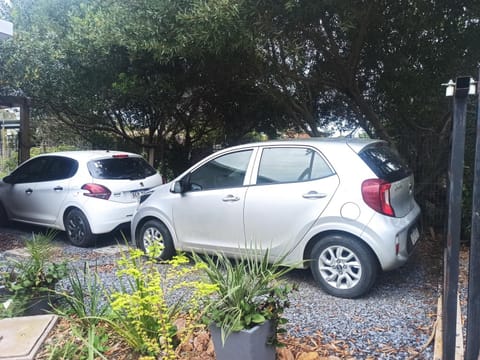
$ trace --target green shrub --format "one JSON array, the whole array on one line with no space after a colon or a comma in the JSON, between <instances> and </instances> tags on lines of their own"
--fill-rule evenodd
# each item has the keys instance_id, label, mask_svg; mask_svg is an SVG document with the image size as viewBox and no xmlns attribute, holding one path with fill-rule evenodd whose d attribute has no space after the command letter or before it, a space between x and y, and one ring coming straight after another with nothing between
<instances>
[{"instance_id":1,"label":"green shrub","mask_svg":"<svg viewBox=\"0 0 480 360\"><path fill-rule=\"evenodd\" d=\"M25 242L27 252L29 256L25 259L18 260L14 259L10 259L7 263L7 271L3 274L2 281L3 285L10 291L16 295L23 296L32 296L47 290L54 290L56 283L68 274L67 261L57 262L52 261L53 249L52 241L56 235L55 231L51 230L44 234L33 234L32 238Z\"/></svg>"},{"instance_id":2,"label":"green shrub","mask_svg":"<svg viewBox=\"0 0 480 360\"><path fill-rule=\"evenodd\" d=\"M277 334L284 331L281 327L286 321L282 316L284 309L289 306L288 295L294 288L290 285L283 281L281 277L291 270L291 267L280 266L281 262L269 263L269 254L268 250L261 258L257 256L258 252L249 248L243 258L231 260L222 254L218 254L214 257L210 256L199 257L194 254L194 258L208 277L209 283L213 286L215 297L211 299L206 308L204 320L209 324L213 323L221 328L222 342L233 332L251 328L268 320L272 322L273 328L275 329L274 338L269 341L278 346Z\"/></svg>"},{"instance_id":3,"label":"green shrub","mask_svg":"<svg viewBox=\"0 0 480 360\"><path fill-rule=\"evenodd\" d=\"M187 338L200 321L202 304L205 296L209 294L208 285L197 281L186 280L174 285L169 284L169 280L183 278L197 271L196 267L184 266L190 261L183 255L178 255L171 260L163 263L167 265L166 272L162 274L156 261L151 257L145 258L144 253L137 249L132 249L118 261L119 270L117 272L121 288L109 295L113 313L110 323L114 330L129 343L132 348L142 355L160 357L164 359L175 359L175 348ZM192 290L189 298L181 297L169 304L167 299L179 288ZM181 317L185 323L185 328L178 329L175 323Z\"/></svg>"}]
</instances>

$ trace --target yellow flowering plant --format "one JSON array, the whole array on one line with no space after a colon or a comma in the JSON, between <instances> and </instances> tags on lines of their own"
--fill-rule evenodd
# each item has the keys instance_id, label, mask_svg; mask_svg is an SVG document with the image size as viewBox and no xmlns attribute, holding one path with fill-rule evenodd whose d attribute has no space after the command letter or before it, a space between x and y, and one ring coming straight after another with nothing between
<instances>
[{"instance_id":1,"label":"yellow flowering plant","mask_svg":"<svg viewBox=\"0 0 480 360\"><path fill-rule=\"evenodd\" d=\"M204 300L211 292L215 291L215 287L196 280L184 280L178 283L178 279L187 279L189 275L199 270L196 266L189 266L189 260L186 256L181 254L168 261L159 264L153 256L146 256L141 250L133 249L123 255L117 263L119 269L117 273L120 280L120 288L110 294L110 302L114 317L110 324L139 354L146 356L154 356L172 360L176 358L175 351L176 347L186 339L200 322L201 310ZM175 321L181 317L186 325L180 330L176 328ZM173 301L168 299L174 298L175 292L181 288L182 295ZM184 295L189 288L189 295ZM169 265L163 268L161 264Z\"/></svg>"}]
</instances>

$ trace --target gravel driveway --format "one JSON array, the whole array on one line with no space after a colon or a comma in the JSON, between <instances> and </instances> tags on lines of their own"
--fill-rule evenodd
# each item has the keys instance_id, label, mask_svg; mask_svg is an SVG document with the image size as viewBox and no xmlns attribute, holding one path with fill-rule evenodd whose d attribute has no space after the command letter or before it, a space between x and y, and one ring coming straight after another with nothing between
<instances>
[{"instance_id":1,"label":"gravel driveway","mask_svg":"<svg viewBox=\"0 0 480 360\"><path fill-rule=\"evenodd\" d=\"M429 339L436 316L436 309L441 279L441 251L439 243L424 238L410 260L405 266L397 270L381 274L371 292L363 298L354 300L336 298L326 294L315 285L309 270L296 270L287 275L287 279L297 284L300 290L291 294L291 306L284 315L288 320L288 334L294 337L310 337L339 349L350 359L433 359L433 345L428 346L421 354L416 354ZM114 234L100 238L95 249L85 249L74 247L66 243L61 233L56 241L60 251L59 256L67 257L71 265L81 267L87 261L100 267L99 274L106 285L116 283L117 279L113 271L116 258L115 243L123 241L121 234ZM0 228L0 260L3 256L8 242L12 243L11 247L19 247L18 239L24 236L29 236L35 229L18 225L7 228Z\"/></svg>"},{"instance_id":2,"label":"gravel driveway","mask_svg":"<svg viewBox=\"0 0 480 360\"><path fill-rule=\"evenodd\" d=\"M289 279L298 283L301 291L292 295L292 307L286 311L292 327L289 332L297 336L303 336L318 332L322 334L325 342L342 339L357 359L433 359L433 346L429 346L421 355L413 356L429 340L436 317L436 310L439 293L439 284L441 280L441 257L435 255L428 249L435 245L424 242L404 267L397 270L381 274L371 292L365 297L353 300L336 298L322 292L315 284L308 271L299 271L290 275Z\"/></svg>"}]
</instances>

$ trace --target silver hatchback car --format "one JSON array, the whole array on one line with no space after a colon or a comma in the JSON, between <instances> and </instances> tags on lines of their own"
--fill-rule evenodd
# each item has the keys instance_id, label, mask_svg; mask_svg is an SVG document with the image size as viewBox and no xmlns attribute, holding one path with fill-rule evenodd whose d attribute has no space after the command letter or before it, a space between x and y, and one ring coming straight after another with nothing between
<instances>
[{"instance_id":1,"label":"silver hatchback car","mask_svg":"<svg viewBox=\"0 0 480 360\"><path fill-rule=\"evenodd\" d=\"M420 209L414 198L414 182L413 175L390 147L384 141L363 139L314 139L260 142L228 148L212 154L189 169L171 182L160 187L140 204L131 223L133 239L138 247L148 252L151 245L159 244L162 250L160 257L166 259L174 255L176 250L204 253L223 253L231 257L240 256L246 247L267 250L272 261L280 259L287 264L296 264L300 267L309 267L317 283L328 293L338 297L355 298L364 295L373 285L379 270L391 270L404 264L413 250L420 236L419 227Z\"/></svg>"}]
</instances>

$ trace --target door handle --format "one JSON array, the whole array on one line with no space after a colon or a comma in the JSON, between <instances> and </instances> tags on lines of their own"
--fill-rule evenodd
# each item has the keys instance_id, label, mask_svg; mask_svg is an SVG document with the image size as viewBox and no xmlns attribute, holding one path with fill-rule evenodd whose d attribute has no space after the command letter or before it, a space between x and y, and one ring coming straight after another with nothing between
<instances>
[{"instance_id":1,"label":"door handle","mask_svg":"<svg viewBox=\"0 0 480 360\"><path fill-rule=\"evenodd\" d=\"M60 191L64 190L62 189L64 188L60 186L56 186L53 190L57 192Z\"/></svg>"},{"instance_id":2,"label":"door handle","mask_svg":"<svg viewBox=\"0 0 480 360\"><path fill-rule=\"evenodd\" d=\"M240 198L236 196L232 195L228 195L222 199L222 201L227 202L235 202L240 200Z\"/></svg>"},{"instance_id":3,"label":"door handle","mask_svg":"<svg viewBox=\"0 0 480 360\"><path fill-rule=\"evenodd\" d=\"M308 193L301 195L306 199L319 199L327 197L327 194L323 193L319 193L315 191L309 191Z\"/></svg>"},{"instance_id":4,"label":"door handle","mask_svg":"<svg viewBox=\"0 0 480 360\"><path fill-rule=\"evenodd\" d=\"M29 195L34 192L33 191L31 188L30 188L29 188L25 190L25 192L28 196Z\"/></svg>"}]
</instances>

